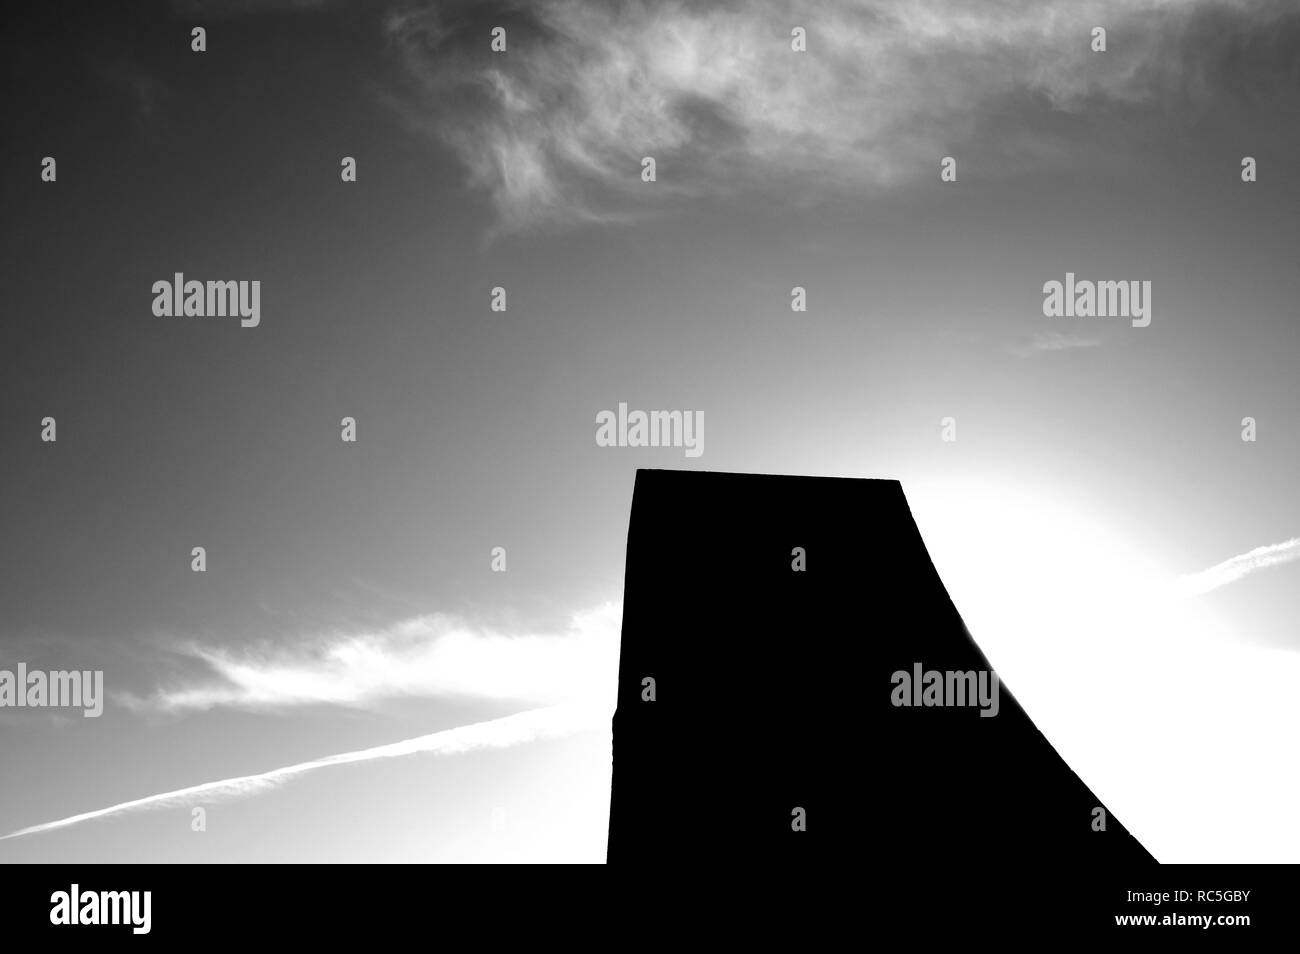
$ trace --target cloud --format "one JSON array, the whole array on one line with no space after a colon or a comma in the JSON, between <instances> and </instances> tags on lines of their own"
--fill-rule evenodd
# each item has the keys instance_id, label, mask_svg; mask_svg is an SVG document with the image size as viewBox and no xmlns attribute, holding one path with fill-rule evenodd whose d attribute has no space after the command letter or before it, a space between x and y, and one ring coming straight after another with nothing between
<instances>
[{"instance_id":1,"label":"cloud","mask_svg":"<svg viewBox=\"0 0 1300 954\"><path fill-rule=\"evenodd\" d=\"M757 188L782 199L799 201L805 190L865 191L937 175L940 158L979 138L981 161L991 175L1025 165L1080 162L1078 141L1053 142L1049 127L1060 133L1060 115L1098 104L1162 106L1217 86L1214 71L1228 55L1240 72L1239 32L1248 28L1267 38L1269 24L1287 12L1283 3L1234 0L878 0L810 5L792 0L722 3L540 0L471 16L455 4L406 3L386 18L386 33L410 88L388 98L410 124L449 144L469 170L471 182L490 193L505 229L631 219L665 207L673 200ZM488 48L490 25L507 25L508 50L494 55ZM1100 24L1110 31L1106 54L1090 51L1090 30ZM640 159L648 154L658 161L658 182L641 182ZM791 51L791 29L807 29L807 52ZM1287 55L1278 49L1250 68L1269 71ZM1015 122L992 121L1010 106Z\"/></svg>"},{"instance_id":2,"label":"cloud","mask_svg":"<svg viewBox=\"0 0 1300 954\"><path fill-rule=\"evenodd\" d=\"M1291 562L1300 559L1300 536L1280 543L1263 546L1233 557L1205 570L1181 577L1177 583L1177 591L1183 596L1195 596L1204 594L1236 581L1259 570Z\"/></svg>"},{"instance_id":3,"label":"cloud","mask_svg":"<svg viewBox=\"0 0 1300 954\"><path fill-rule=\"evenodd\" d=\"M276 788L294 777L327 767L419 754L455 754L486 749L506 748L534 741L555 738L607 724L611 714L609 706L570 704L530 710L502 718L461 726L390 744L338 754L257 774L224 779L152 795L18 830L0 837L0 841L54 830L109 816L192 803L199 798L206 801L252 796Z\"/></svg>"},{"instance_id":4,"label":"cloud","mask_svg":"<svg viewBox=\"0 0 1300 954\"><path fill-rule=\"evenodd\" d=\"M1096 347L1100 344L1099 340L1058 332L1035 332L1029 343L1012 346L1010 350L1019 357L1028 358L1040 353L1082 348Z\"/></svg>"},{"instance_id":5,"label":"cloud","mask_svg":"<svg viewBox=\"0 0 1300 954\"><path fill-rule=\"evenodd\" d=\"M389 699L408 697L453 697L548 704L584 698L612 697L616 686L621 607L613 602L573 616L567 631L556 634L506 634L480 628L448 614L417 616L376 631L308 637L289 648L273 645L235 651L200 645L185 646L182 652L203 663L212 675L160 690L147 697L121 696L120 701L134 709L170 712L228 707L260 710L319 704L367 706Z\"/></svg>"}]
</instances>

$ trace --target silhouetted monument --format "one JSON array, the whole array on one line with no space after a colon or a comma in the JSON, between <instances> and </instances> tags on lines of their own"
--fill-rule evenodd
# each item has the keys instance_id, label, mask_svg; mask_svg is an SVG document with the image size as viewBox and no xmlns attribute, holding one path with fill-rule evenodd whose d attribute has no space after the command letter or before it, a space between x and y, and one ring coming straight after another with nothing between
<instances>
[{"instance_id":1,"label":"silhouetted monument","mask_svg":"<svg viewBox=\"0 0 1300 954\"><path fill-rule=\"evenodd\" d=\"M989 662L969 635L932 564L898 481L641 470L637 475L629 528L618 701L613 734L613 782L608 860L612 863L720 859L741 864L864 863L886 871L934 871L956 866L975 878L1001 865L1100 865L1150 863L1154 860L1107 809L1106 830L1093 830L1094 809L1104 805L1070 769L1018 705L1006 684L999 688L997 715L983 717L979 706L894 706L895 671L989 672ZM806 830L794 831L794 810L806 811ZM797 547L804 550L805 569L793 569ZM654 701L646 701L648 678L653 679Z\"/></svg>"}]
</instances>

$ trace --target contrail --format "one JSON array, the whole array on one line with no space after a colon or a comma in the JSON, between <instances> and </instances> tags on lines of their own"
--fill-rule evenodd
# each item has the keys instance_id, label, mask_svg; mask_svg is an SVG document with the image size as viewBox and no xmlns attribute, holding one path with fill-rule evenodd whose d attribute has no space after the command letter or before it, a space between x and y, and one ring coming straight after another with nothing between
<instances>
[{"instance_id":1,"label":"contrail","mask_svg":"<svg viewBox=\"0 0 1300 954\"><path fill-rule=\"evenodd\" d=\"M611 714L608 708L585 704L566 704L529 710L505 717L448 729L406 740L356 751L348 752L274 769L263 773L225 779L143 797L104 808L25 828L0 836L0 841L67 827L91 820L129 812L164 807L200 796L206 799L240 797L255 794L278 786L292 777L330 766L423 753L452 754L482 749L503 748L533 741L567 735L608 722Z\"/></svg>"},{"instance_id":2,"label":"contrail","mask_svg":"<svg viewBox=\"0 0 1300 954\"><path fill-rule=\"evenodd\" d=\"M1262 546L1231 558L1205 570L1181 577L1178 582L1178 588L1183 595L1190 596L1201 595L1228 584L1258 570L1300 559L1300 536L1277 544Z\"/></svg>"}]
</instances>

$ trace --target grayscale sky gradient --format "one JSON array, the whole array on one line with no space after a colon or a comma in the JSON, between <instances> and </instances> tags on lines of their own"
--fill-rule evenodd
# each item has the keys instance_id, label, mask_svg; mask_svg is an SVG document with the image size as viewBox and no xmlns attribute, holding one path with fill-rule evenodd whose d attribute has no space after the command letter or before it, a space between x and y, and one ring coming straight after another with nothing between
<instances>
[{"instance_id":1,"label":"grayscale sky gradient","mask_svg":"<svg viewBox=\"0 0 1300 954\"><path fill-rule=\"evenodd\" d=\"M280 3L65 5L12 16L4 38L3 257L6 286L0 336L0 667L105 669L106 714L0 709L0 835L141 797L392 743L566 702L612 701L627 515L635 469L658 467L900 478L953 598L1005 681L1074 767L1161 861L1298 860L1293 726L1300 725L1297 538L1300 168L1300 11L1286 2L924 2L540 3ZM603 860L609 777L609 725L598 720L542 738L326 767L248 795L178 802L0 842L0 861ZM197 279L260 279L262 322L154 317L150 285L178 271ZM706 451L596 447L594 415L618 405L703 411ZM1042 285L1066 275L1152 282L1152 321L1044 318ZM1218 831L1214 816L1252 803L1257 830ZM1063 599L1080 610L1070 632L1037 625ZM1190 728L1158 756L1149 745L1167 716ZM208 806L208 832L191 832L189 804ZM190 547L207 547L208 572L190 572ZM357 418L359 442L339 441L341 417ZM208 52L190 52L190 28L207 27ZM357 158L358 182L339 182L341 157ZM43 416L58 418L57 444L39 441ZM641 156L657 157L658 182L640 181ZM489 571L493 546L508 549L508 573ZM807 27L808 52L790 51L791 27ZM1091 27L1108 29L1108 52L1089 50ZM488 50L495 25L508 28L508 52ZM941 157L957 158L958 181L940 182ZM1258 182L1241 182L1241 157L1258 159ZM488 310L496 285L508 288L508 312ZM58 159L57 183L39 181L45 155ZM794 285L808 289L808 312L790 311ZM939 440L945 416L957 419L957 442ZM1240 440L1244 416L1258 421L1258 441Z\"/></svg>"}]
</instances>

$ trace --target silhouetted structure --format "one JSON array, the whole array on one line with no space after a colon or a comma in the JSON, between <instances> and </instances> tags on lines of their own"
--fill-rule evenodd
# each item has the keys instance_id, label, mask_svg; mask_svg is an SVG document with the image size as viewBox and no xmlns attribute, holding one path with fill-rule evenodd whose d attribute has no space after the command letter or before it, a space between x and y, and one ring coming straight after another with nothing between
<instances>
[{"instance_id":1,"label":"silhouetted structure","mask_svg":"<svg viewBox=\"0 0 1300 954\"><path fill-rule=\"evenodd\" d=\"M981 717L979 708L892 706L892 674L920 663L928 670L989 670L989 663L968 633L931 562L898 481L641 470L637 475L629 529L608 857L611 863L718 859L742 864L867 863L885 872L963 870L969 880L1000 866L1150 863L1154 860L1112 815L1103 833L1092 829L1093 809L1101 803L1058 755L1002 685L997 717ZM807 812L807 831L792 831L792 809ZM794 547L806 550L806 571L792 570ZM643 678L655 679L656 701L643 701Z\"/></svg>"}]
</instances>

